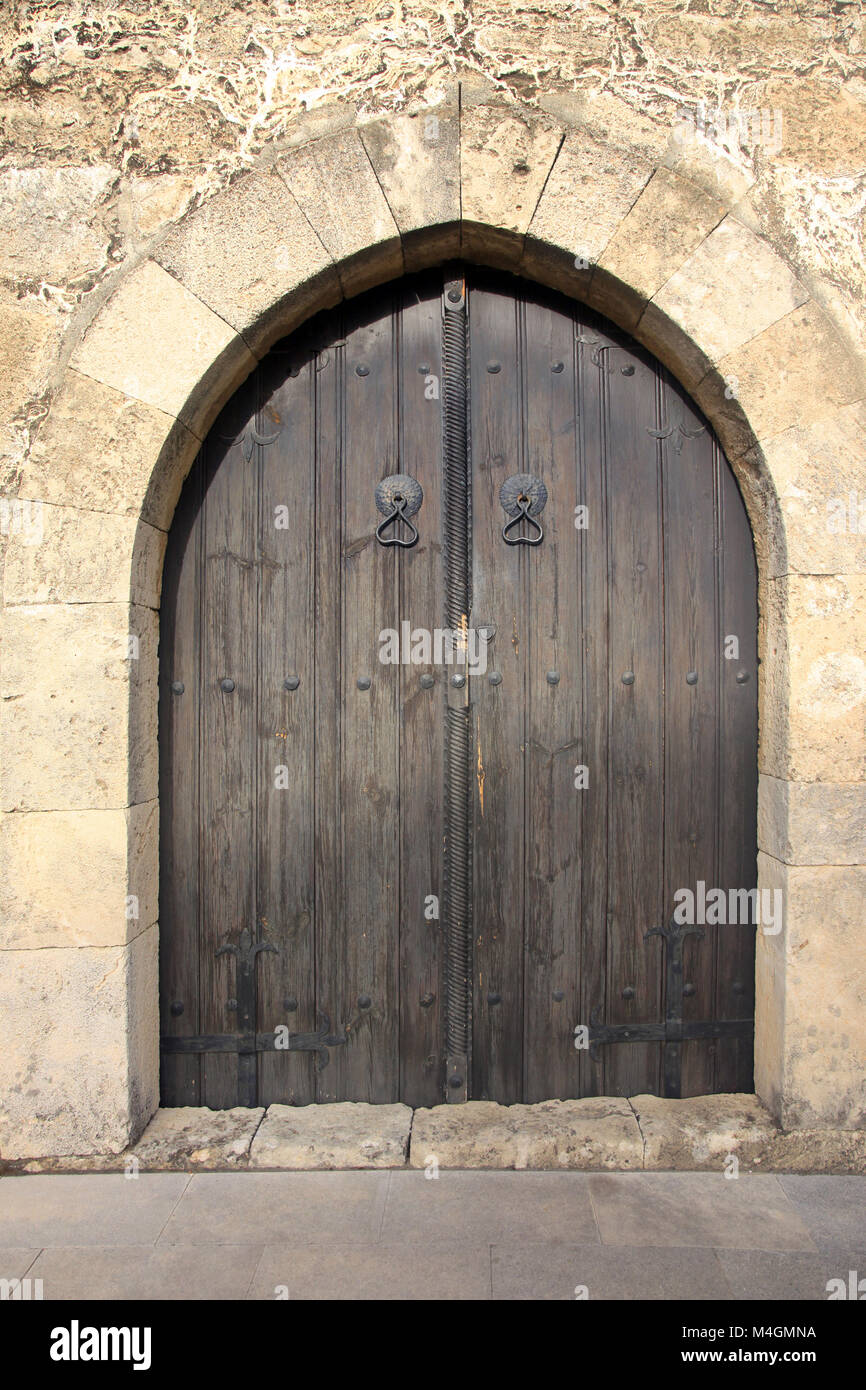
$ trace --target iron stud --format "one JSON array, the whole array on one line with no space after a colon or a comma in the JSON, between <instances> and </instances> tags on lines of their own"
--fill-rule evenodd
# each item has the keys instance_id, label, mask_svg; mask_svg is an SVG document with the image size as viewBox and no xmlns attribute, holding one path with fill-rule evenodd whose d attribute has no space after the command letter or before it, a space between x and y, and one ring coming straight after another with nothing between
<instances>
[{"instance_id":1,"label":"iron stud","mask_svg":"<svg viewBox=\"0 0 866 1390\"><path fill-rule=\"evenodd\" d=\"M356 684L358 689L362 691L370 690L371 684L371 677L363 676L357 679Z\"/></svg>"},{"instance_id":2,"label":"iron stud","mask_svg":"<svg viewBox=\"0 0 866 1390\"><path fill-rule=\"evenodd\" d=\"M462 674L456 673L451 678L451 685L458 688L465 686L466 677Z\"/></svg>"},{"instance_id":3,"label":"iron stud","mask_svg":"<svg viewBox=\"0 0 866 1390\"><path fill-rule=\"evenodd\" d=\"M363 1010L370 1009L372 1002L370 995L363 994L358 996L357 1003L359 1008Z\"/></svg>"},{"instance_id":4,"label":"iron stud","mask_svg":"<svg viewBox=\"0 0 866 1390\"><path fill-rule=\"evenodd\" d=\"M552 994L553 1000L556 1002L560 1002L564 999L565 995L564 991L560 990L554 990Z\"/></svg>"},{"instance_id":5,"label":"iron stud","mask_svg":"<svg viewBox=\"0 0 866 1390\"><path fill-rule=\"evenodd\" d=\"M501 994L494 992L488 992L488 1003L495 1006L501 1002Z\"/></svg>"},{"instance_id":6,"label":"iron stud","mask_svg":"<svg viewBox=\"0 0 866 1390\"><path fill-rule=\"evenodd\" d=\"M621 678L623 684L627 686L633 685L635 680L635 676L633 671L626 671Z\"/></svg>"},{"instance_id":7,"label":"iron stud","mask_svg":"<svg viewBox=\"0 0 866 1390\"><path fill-rule=\"evenodd\" d=\"M491 685L496 686L500 685L502 682L502 676L500 672L496 671L489 672L488 680Z\"/></svg>"},{"instance_id":8,"label":"iron stud","mask_svg":"<svg viewBox=\"0 0 866 1390\"><path fill-rule=\"evenodd\" d=\"M431 674L425 673L420 678L420 684L423 689L431 689L435 683L434 678Z\"/></svg>"},{"instance_id":9,"label":"iron stud","mask_svg":"<svg viewBox=\"0 0 866 1390\"><path fill-rule=\"evenodd\" d=\"M551 364L551 371L555 374L559 374L563 372L564 368L564 363L561 361L556 361Z\"/></svg>"},{"instance_id":10,"label":"iron stud","mask_svg":"<svg viewBox=\"0 0 866 1390\"><path fill-rule=\"evenodd\" d=\"M366 364L358 364L355 368L356 375L360 377L365 377L369 375L370 369Z\"/></svg>"},{"instance_id":11,"label":"iron stud","mask_svg":"<svg viewBox=\"0 0 866 1390\"><path fill-rule=\"evenodd\" d=\"M283 1003L284 1009L288 1012L295 1012L298 1007L298 1001L294 996L289 996L283 999Z\"/></svg>"},{"instance_id":12,"label":"iron stud","mask_svg":"<svg viewBox=\"0 0 866 1390\"><path fill-rule=\"evenodd\" d=\"M284 688L288 691L294 691L298 689L300 682L298 675L291 675L284 680Z\"/></svg>"},{"instance_id":13,"label":"iron stud","mask_svg":"<svg viewBox=\"0 0 866 1390\"><path fill-rule=\"evenodd\" d=\"M431 993L425 993L420 1000L421 1007L427 1009L435 1002L435 995Z\"/></svg>"},{"instance_id":14,"label":"iron stud","mask_svg":"<svg viewBox=\"0 0 866 1390\"><path fill-rule=\"evenodd\" d=\"M184 1013L184 1005L183 1001L177 1000L171 1001L170 1012L173 1017L178 1017Z\"/></svg>"},{"instance_id":15,"label":"iron stud","mask_svg":"<svg viewBox=\"0 0 866 1390\"><path fill-rule=\"evenodd\" d=\"M223 692L228 693L232 693L235 689L235 683L233 679L229 678L223 678L220 682L220 686Z\"/></svg>"},{"instance_id":16,"label":"iron stud","mask_svg":"<svg viewBox=\"0 0 866 1390\"><path fill-rule=\"evenodd\" d=\"M686 683L690 686L695 686L698 682L698 673L693 670L686 673Z\"/></svg>"},{"instance_id":17,"label":"iron stud","mask_svg":"<svg viewBox=\"0 0 866 1390\"><path fill-rule=\"evenodd\" d=\"M742 670L737 673L736 678L737 683L742 684L747 683L750 678L750 674L747 670Z\"/></svg>"},{"instance_id":18,"label":"iron stud","mask_svg":"<svg viewBox=\"0 0 866 1390\"><path fill-rule=\"evenodd\" d=\"M501 364L496 361L491 361L487 363L487 372L490 374L498 374L501 370Z\"/></svg>"},{"instance_id":19,"label":"iron stud","mask_svg":"<svg viewBox=\"0 0 866 1390\"><path fill-rule=\"evenodd\" d=\"M635 999L635 988L629 986L622 989L622 998L628 1000Z\"/></svg>"},{"instance_id":20,"label":"iron stud","mask_svg":"<svg viewBox=\"0 0 866 1390\"><path fill-rule=\"evenodd\" d=\"M559 683L560 679L560 673L555 670L549 670L546 674L546 680L551 685L555 685Z\"/></svg>"},{"instance_id":21,"label":"iron stud","mask_svg":"<svg viewBox=\"0 0 866 1390\"><path fill-rule=\"evenodd\" d=\"M171 690L176 695L184 694L184 683L180 681L174 681L171 686Z\"/></svg>"}]
</instances>

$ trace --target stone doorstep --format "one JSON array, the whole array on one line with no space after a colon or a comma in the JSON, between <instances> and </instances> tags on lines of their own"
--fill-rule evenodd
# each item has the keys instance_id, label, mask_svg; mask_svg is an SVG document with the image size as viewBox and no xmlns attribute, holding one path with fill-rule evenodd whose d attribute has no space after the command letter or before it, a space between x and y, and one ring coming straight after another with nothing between
<instances>
[{"instance_id":1,"label":"stone doorstep","mask_svg":"<svg viewBox=\"0 0 866 1390\"><path fill-rule=\"evenodd\" d=\"M866 1130L782 1131L755 1095L729 1094L673 1100L647 1095L630 1098L599 1097L508 1106L482 1100L415 1110L403 1104L340 1103L213 1110L195 1107L159 1109L138 1142L120 1154L24 1159L0 1165L6 1173L384 1169L509 1169L609 1171L726 1171L735 1156L741 1172L866 1173Z\"/></svg>"}]
</instances>

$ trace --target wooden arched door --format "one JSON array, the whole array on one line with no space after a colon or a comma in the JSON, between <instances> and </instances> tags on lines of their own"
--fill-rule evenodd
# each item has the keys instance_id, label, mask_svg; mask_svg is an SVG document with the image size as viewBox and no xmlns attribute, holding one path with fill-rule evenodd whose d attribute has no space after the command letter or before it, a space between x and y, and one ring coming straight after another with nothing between
<instances>
[{"instance_id":1,"label":"wooden arched door","mask_svg":"<svg viewBox=\"0 0 866 1390\"><path fill-rule=\"evenodd\" d=\"M218 417L183 490L167 553L160 643L162 1103L212 1105L357 1100L425 1105L468 1097L512 1102L596 1094L693 1094L751 1088L754 932L752 920L684 928L673 920L678 891L753 890L756 871L756 571L749 524L736 482L707 424L667 373L630 340L586 310L518 280L451 268L390 287L322 316L273 350Z\"/></svg>"}]
</instances>

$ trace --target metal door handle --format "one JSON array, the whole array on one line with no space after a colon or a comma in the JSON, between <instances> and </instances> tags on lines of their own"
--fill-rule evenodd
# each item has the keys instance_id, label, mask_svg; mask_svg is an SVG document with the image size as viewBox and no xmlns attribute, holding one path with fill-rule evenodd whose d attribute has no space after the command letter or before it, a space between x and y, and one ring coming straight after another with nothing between
<instances>
[{"instance_id":1,"label":"metal door handle","mask_svg":"<svg viewBox=\"0 0 866 1390\"><path fill-rule=\"evenodd\" d=\"M396 545L406 548L414 546L419 538L418 529L410 519L420 508L423 498L423 491L418 481L406 475L390 475L377 485L375 493L376 506L384 518L376 528L376 538L383 547ZM396 533L386 537L384 533L388 526L401 522L409 528L410 536L407 540Z\"/></svg>"},{"instance_id":2,"label":"metal door handle","mask_svg":"<svg viewBox=\"0 0 866 1390\"><path fill-rule=\"evenodd\" d=\"M524 494L515 499L519 513L502 528L502 537L508 545L516 545L520 544L535 545L540 544L543 538L543 529L531 514L530 509L532 504L530 498ZM519 526L524 519L539 533L535 536L523 535L509 536L509 532L514 528Z\"/></svg>"},{"instance_id":3,"label":"metal door handle","mask_svg":"<svg viewBox=\"0 0 866 1390\"><path fill-rule=\"evenodd\" d=\"M534 546L541 544L544 534L543 529L536 517L543 509L547 500L547 490L542 480L530 474L518 474L510 477L503 483L500 492L500 503L507 515L511 518L502 529L502 536L508 546L522 544ZM508 534L525 522L538 534L513 535Z\"/></svg>"}]
</instances>

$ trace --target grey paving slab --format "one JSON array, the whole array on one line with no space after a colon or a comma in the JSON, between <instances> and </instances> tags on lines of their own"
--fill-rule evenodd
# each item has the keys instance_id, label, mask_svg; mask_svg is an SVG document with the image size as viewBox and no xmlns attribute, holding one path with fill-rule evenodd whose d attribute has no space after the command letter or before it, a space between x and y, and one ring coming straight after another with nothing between
<instances>
[{"instance_id":1,"label":"grey paving slab","mask_svg":"<svg viewBox=\"0 0 866 1390\"><path fill-rule=\"evenodd\" d=\"M487 1300L490 1296L489 1248L485 1245L472 1246L469 1242L430 1245L404 1244L397 1248L379 1245L363 1247L346 1245L312 1247L270 1246L265 1250L248 1297L259 1300L276 1299L278 1290L291 1301L303 1300Z\"/></svg>"},{"instance_id":2,"label":"grey paving slab","mask_svg":"<svg viewBox=\"0 0 866 1390\"><path fill-rule=\"evenodd\" d=\"M380 1240L385 1244L465 1242L468 1246L506 1241L597 1242L599 1238L590 1200L587 1173L441 1171L438 1179L428 1179L422 1170L392 1173Z\"/></svg>"},{"instance_id":3,"label":"grey paving slab","mask_svg":"<svg viewBox=\"0 0 866 1390\"><path fill-rule=\"evenodd\" d=\"M244 1298L262 1254L262 1246L204 1245L186 1246L132 1246L55 1248L41 1252L30 1274L43 1280L43 1298L48 1301L59 1300L129 1299L150 1301L171 1300L235 1300Z\"/></svg>"},{"instance_id":4,"label":"grey paving slab","mask_svg":"<svg viewBox=\"0 0 866 1390\"><path fill-rule=\"evenodd\" d=\"M50 1247L63 1246L147 1244L155 1242L190 1180L187 1174L160 1173L127 1178L124 1174L34 1175L0 1180L0 1240L5 1245Z\"/></svg>"},{"instance_id":5,"label":"grey paving slab","mask_svg":"<svg viewBox=\"0 0 866 1390\"><path fill-rule=\"evenodd\" d=\"M844 1249L852 1247L866 1249L866 1176L815 1176L784 1176L779 1179L782 1188L810 1233L816 1246L823 1250Z\"/></svg>"},{"instance_id":6,"label":"grey paving slab","mask_svg":"<svg viewBox=\"0 0 866 1390\"><path fill-rule=\"evenodd\" d=\"M854 1283L864 1280L860 1295L866 1297L866 1248L856 1252L841 1253L821 1251L815 1253L718 1250L717 1255L729 1284L732 1298L771 1301L827 1301L830 1293L828 1282L842 1279L846 1301L850 1295L852 1268L856 1276ZM834 1285L834 1292L838 1292L838 1285Z\"/></svg>"},{"instance_id":7,"label":"grey paving slab","mask_svg":"<svg viewBox=\"0 0 866 1390\"><path fill-rule=\"evenodd\" d=\"M307 1245L330 1240L344 1245L371 1243L377 1239L389 1177L389 1172L364 1171L360 1172L261 1172L196 1174L189 1179L189 1186L162 1234L161 1244L268 1244Z\"/></svg>"},{"instance_id":8,"label":"grey paving slab","mask_svg":"<svg viewBox=\"0 0 866 1390\"><path fill-rule=\"evenodd\" d=\"M729 1287L715 1251L707 1249L659 1247L617 1247L598 1245L505 1244L492 1247L491 1258L493 1299L503 1300L606 1300L729 1299Z\"/></svg>"},{"instance_id":9,"label":"grey paving slab","mask_svg":"<svg viewBox=\"0 0 866 1390\"><path fill-rule=\"evenodd\" d=\"M30 1268L39 1254L39 1248L0 1248L0 1279L7 1279L22 1278Z\"/></svg>"},{"instance_id":10,"label":"grey paving slab","mask_svg":"<svg viewBox=\"0 0 866 1390\"><path fill-rule=\"evenodd\" d=\"M685 1173L645 1173L637 1174L592 1174L587 1176L602 1242L610 1245L705 1247L777 1250L815 1250L809 1232L774 1175L744 1176L731 1180L715 1174Z\"/></svg>"}]
</instances>

